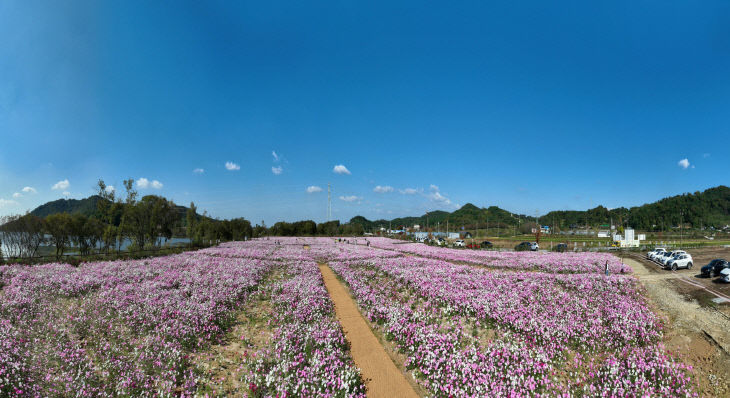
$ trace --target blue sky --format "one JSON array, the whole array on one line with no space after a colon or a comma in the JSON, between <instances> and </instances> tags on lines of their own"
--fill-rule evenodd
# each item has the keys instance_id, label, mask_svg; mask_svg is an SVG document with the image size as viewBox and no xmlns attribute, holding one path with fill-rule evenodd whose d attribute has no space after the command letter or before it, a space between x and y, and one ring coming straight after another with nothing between
<instances>
[{"instance_id":1,"label":"blue sky","mask_svg":"<svg viewBox=\"0 0 730 398\"><path fill-rule=\"evenodd\" d=\"M419 2L192 2L0 2L0 188L0 215L21 212L53 199L87 197L99 177L118 188L126 177L138 180L141 194L162 194L183 205L193 201L216 218L243 216L255 222L304 219L325 220L328 182L333 186L333 216L344 221L357 214L372 218L419 215L430 209L451 209L469 202L530 214L557 209L583 209L601 204L608 207L640 205L670 195L730 184L730 72L730 4L725 0L696 2L624 1L602 2L464 2L447 7ZM336 165L343 165L349 173L335 173ZM311 185L323 191L306 192Z\"/></svg>"}]
</instances>

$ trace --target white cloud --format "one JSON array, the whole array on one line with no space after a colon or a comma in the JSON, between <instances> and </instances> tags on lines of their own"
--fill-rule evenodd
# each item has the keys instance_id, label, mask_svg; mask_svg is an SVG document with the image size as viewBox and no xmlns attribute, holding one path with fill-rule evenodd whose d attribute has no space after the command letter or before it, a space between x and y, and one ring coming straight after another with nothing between
<instances>
[{"instance_id":1,"label":"white cloud","mask_svg":"<svg viewBox=\"0 0 730 398\"><path fill-rule=\"evenodd\" d=\"M230 171L233 171L240 170L240 166L238 164L229 161L225 163L225 168Z\"/></svg>"},{"instance_id":2,"label":"white cloud","mask_svg":"<svg viewBox=\"0 0 730 398\"><path fill-rule=\"evenodd\" d=\"M681 168L686 169L690 166L690 163L687 158L686 158L679 160L678 164Z\"/></svg>"},{"instance_id":3,"label":"white cloud","mask_svg":"<svg viewBox=\"0 0 730 398\"><path fill-rule=\"evenodd\" d=\"M276 152L272 150L272 154L274 161L279 161L279 157Z\"/></svg>"},{"instance_id":4,"label":"white cloud","mask_svg":"<svg viewBox=\"0 0 730 398\"><path fill-rule=\"evenodd\" d=\"M705 153L701 156L704 158L708 158L710 157L710 153Z\"/></svg>"},{"instance_id":5,"label":"white cloud","mask_svg":"<svg viewBox=\"0 0 730 398\"><path fill-rule=\"evenodd\" d=\"M195 168L193 171L194 174L202 174L204 173L204 169L202 168Z\"/></svg>"},{"instance_id":6,"label":"white cloud","mask_svg":"<svg viewBox=\"0 0 730 398\"><path fill-rule=\"evenodd\" d=\"M306 192L312 194L310 193L315 193L323 191L322 190L322 188L318 186L310 186L306 188Z\"/></svg>"},{"instance_id":7,"label":"white cloud","mask_svg":"<svg viewBox=\"0 0 730 398\"><path fill-rule=\"evenodd\" d=\"M341 165L338 165L334 166L333 171L334 173L341 174L341 175L344 174L351 175L351 173L345 166L340 164Z\"/></svg>"},{"instance_id":8,"label":"white cloud","mask_svg":"<svg viewBox=\"0 0 730 398\"><path fill-rule=\"evenodd\" d=\"M137 187L141 189L153 188L154 189L162 189L164 185L160 182L156 180L150 181L146 178L142 177L143 178L139 178L136 182Z\"/></svg>"},{"instance_id":9,"label":"white cloud","mask_svg":"<svg viewBox=\"0 0 730 398\"><path fill-rule=\"evenodd\" d=\"M22 192L29 193L37 193L37 190L35 188L28 186L27 186L22 189Z\"/></svg>"},{"instance_id":10,"label":"white cloud","mask_svg":"<svg viewBox=\"0 0 730 398\"><path fill-rule=\"evenodd\" d=\"M63 180L58 182L52 186L52 190L63 190L67 189L70 185L68 179Z\"/></svg>"},{"instance_id":11,"label":"white cloud","mask_svg":"<svg viewBox=\"0 0 730 398\"><path fill-rule=\"evenodd\" d=\"M70 196L70 192L66 191L65 190L62 194L62 195L67 197Z\"/></svg>"},{"instance_id":12,"label":"white cloud","mask_svg":"<svg viewBox=\"0 0 730 398\"><path fill-rule=\"evenodd\" d=\"M346 202L353 202L360 201L362 198L358 196L352 195L348 196L340 196L339 199Z\"/></svg>"},{"instance_id":13,"label":"white cloud","mask_svg":"<svg viewBox=\"0 0 730 398\"><path fill-rule=\"evenodd\" d=\"M18 204L17 203L17 202L12 200L8 200L0 198L0 208L6 207L10 207Z\"/></svg>"},{"instance_id":14,"label":"white cloud","mask_svg":"<svg viewBox=\"0 0 730 398\"><path fill-rule=\"evenodd\" d=\"M115 191L115 187L111 185L107 185L109 186L106 186L105 190L107 193L111 193Z\"/></svg>"},{"instance_id":15,"label":"white cloud","mask_svg":"<svg viewBox=\"0 0 730 398\"><path fill-rule=\"evenodd\" d=\"M274 175L278 175L282 174L283 170L284 169L280 166L276 167L272 167L271 170Z\"/></svg>"},{"instance_id":16,"label":"white cloud","mask_svg":"<svg viewBox=\"0 0 730 398\"><path fill-rule=\"evenodd\" d=\"M17 192L13 193L12 197L15 198L19 198L23 196L21 193Z\"/></svg>"},{"instance_id":17,"label":"white cloud","mask_svg":"<svg viewBox=\"0 0 730 398\"><path fill-rule=\"evenodd\" d=\"M438 186L431 184L430 186L430 190L431 192L427 195L425 196L427 197L431 200L445 205L451 205L452 203L449 199L441 194Z\"/></svg>"},{"instance_id":18,"label":"white cloud","mask_svg":"<svg viewBox=\"0 0 730 398\"><path fill-rule=\"evenodd\" d=\"M389 186L383 186L377 185L373 190L374 192L379 193L386 193L393 192L393 187Z\"/></svg>"},{"instance_id":19,"label":"white cloud","mask_svg":"<svg viewBox=\"0 0 730 398\"><path fill-rule=\"evenodd\" d=\"M139 178L136 182L137 187L143 189L145 189L149 187L149 180L145 178Z\"/></svg>"},{"instance_id":20,"label":"white cloud","mask_svg":"<svg viewBox=\"0 0 730 398\"><path fill-rule=\"evenodd\" d=\"M413 195L419 193L420 191L419 189L411 188L406 188L398 191L402 194L409 195Z\"/></svg>"}]
</instances>

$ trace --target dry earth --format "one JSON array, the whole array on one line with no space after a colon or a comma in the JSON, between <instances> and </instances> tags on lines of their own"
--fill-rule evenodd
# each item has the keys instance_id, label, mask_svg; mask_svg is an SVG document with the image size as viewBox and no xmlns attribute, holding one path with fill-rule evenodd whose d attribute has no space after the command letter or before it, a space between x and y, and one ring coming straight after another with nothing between
<instances>
[{"instance_id":1,"label":"dry earth","mask_svg":"<svg viewBox=\"0 0 730 398\"><path fill-rule=\"evenodd\" d=\"M319 265L327 289L334 304L337 318L341 325L347 339L351 346L350 352L366 383L368 397L418 397L403 372L398 369L370 328L367 322L361 315L356 304L346 289L327 265Z\"/></svg>"},{"instance_id":2,"label":"dry earth","mask_svg":"<svg viewBox=\"0 0 730 398\"><path fill-rule=\"evenodd\" d=\"M701 396L728 396L730 392L730 336L730 318L715 309L703 306L691 296L681 294L676 287L682 275L675 272L657 273L651 271L651 265L629 258L623 260L634 269L635 275L645 286L653 309L666 319L664 342L668 350L679 355L684 362L692 366L699 386Z\"/></svg>"}]
</instances>

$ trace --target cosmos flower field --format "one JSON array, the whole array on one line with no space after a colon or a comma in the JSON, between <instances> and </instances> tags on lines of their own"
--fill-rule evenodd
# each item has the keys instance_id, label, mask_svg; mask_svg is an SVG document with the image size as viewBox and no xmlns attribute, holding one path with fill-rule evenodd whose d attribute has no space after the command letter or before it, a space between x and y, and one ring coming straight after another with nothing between
<instances>
[{"instance_id":1,"label":"cosmos flower field","mask_svg":"<svg viewBox=\"0 0 730 398\"><path fill-rule=\"evenodd\" d=\"M272 238L227 243L205 250L143 260L31 266L0 265L0 396L225 396L198 358L222 345L231 344L232 329L248 327L239 314L253 306L261 320L254 340L241 346L240 371L229 386L239 396L366 396L366 385L351 355L317 264L328 264L350 291L365 318L405 360L404 367L429 396L696 396L691 370L662 346L663 322L650 308L640 284L628 268L612 255L597 253L547 253L468 251L407 244L383 238L356 239L308 238ZM602 274L607 261L612 274Z\"/></svg>"}]
</instances>

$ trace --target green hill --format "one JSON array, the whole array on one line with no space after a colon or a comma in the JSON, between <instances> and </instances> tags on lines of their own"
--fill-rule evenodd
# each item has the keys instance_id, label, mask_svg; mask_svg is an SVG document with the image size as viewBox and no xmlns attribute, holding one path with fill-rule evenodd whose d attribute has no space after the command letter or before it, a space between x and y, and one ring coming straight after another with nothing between
<instances>
[{"instance_id":1,"label":"green hill","mask_svg":"<svg viewBox=\"0 0 730 398\"><path fill-rule=\"evenodd\" d=\"M584 211L560 210L550 212L538 218L540 224L554 226L563 230L587 225L594 227L608 225L612 222L616 225L627 225L640 230L667 230L682 223L686 226L698 228L704 226L719 228L730 224L730 189L726 186L718 186L701 192L689 193L668 197L652 203L630 208L621 207L612 209L600 206ZM371 221L361 216L354 217L349 222L363 225L366 231L381 227L399 228L403 226L409 227L415 224L434 227L438 223L443 225L448 221L452 226L472 229L477 226L484 227L488 222L490 226L512 226L517 224L519 218L522 223L535 221L535 217L515 214L495 206L481 208L469 203L454 212L436 211L416 217L402 217L389 220L381 220Z\"/></svg>"},{"instance_id":2,"label":"green hill","mask_svg":"<svg viewBox=\"0 0 730 398\"><path fill-rule=\"evenodd\" d=\"M98 200L103 200L99 195L94 195L84 199L60 199L42 204L30 213L43 219L49 215L59 213L66 213L73 214L80 213L88 217L94 216L98 216L97 204Z\"/></svg>"},{"instance_id":3,"label":"green hill","mask_svg":"<svg viewBox=\"0 0 730 398\"><path fill-rule=\"evenodd\" d=\"M97 195L95 195L82 199L60 199L42 204L30 212L33 215L44 218L51 214L62 213L66 213L73 214L80 213L88 217L99 217L97 203L101 200L106 200ZM176 205L175 209L180 220L184 222L188 208L180 205ZM205 216L198 214L198 221Z\"/></svg>"}]
</instances>

